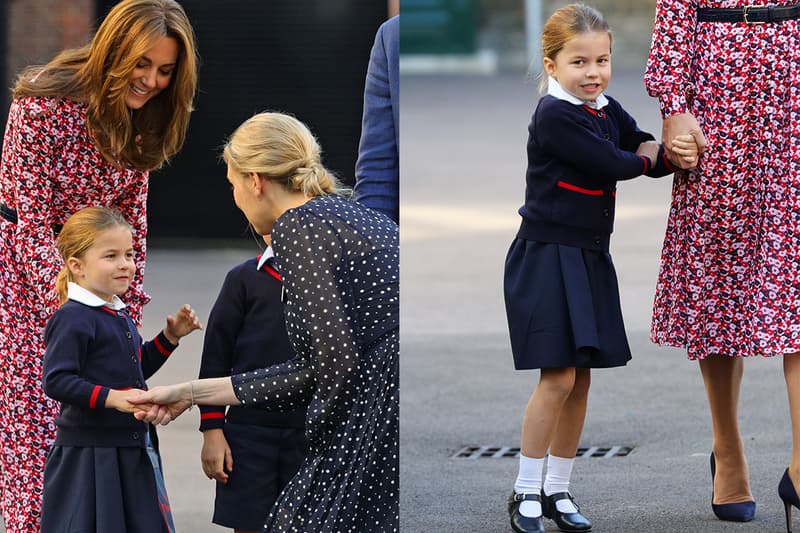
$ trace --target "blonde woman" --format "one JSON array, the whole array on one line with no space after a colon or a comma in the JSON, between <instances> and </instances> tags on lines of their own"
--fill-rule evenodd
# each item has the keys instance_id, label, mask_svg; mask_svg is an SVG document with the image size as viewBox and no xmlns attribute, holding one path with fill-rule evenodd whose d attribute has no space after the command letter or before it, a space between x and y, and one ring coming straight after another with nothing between
<instances>
[{"instance_id":1,"label":"blonde woman","mask_svg":"<svg viewBox=\"0 0 800 533\"><path fill-rule=\"evenodd\" d=\"M386 216L339 196L339 184L320 162L320 148L310 131L297 119L278 113L261 113L244 122L235 132L223 150L235 202L259 234L271 234L277 269L283 277L286 324L297 357L286 363L229 377L203 379L166 387L157 387L134 400L150 410L137 416L152 422L167 423L195 403L207 405L244 405L278 412L307 405L306 432L309 443L308 455L299 471L279 497L265 525L265 531L377 532L398 531L398 350L399 296L398 233L396 224Z\"/></svg>"},{"instance_id":2,"label":"blonde woman","mask_svg":"<svg viewBox=\"0 0 800 533\"><path fill-rule=\"evenodd\" d=\"M141 308L150 300L142 289L142 274L145 264L146 202L149 171L159 167L182 147L196 87L196 55L193 31L183 9L174 0L124 0L113 8L88 46L63 51L46 65L31 67L22 73L15 86L5 134L0 175L0 261L4 266L0 275L0 411L0 493L5 527L9 533L38 532L45 460L54 438L57 404L43 395L41 382L42 330L58 304L53 282L63 263L55 246L55 236L68 217L83 207L93 205L117 208L132 225L137 272L125 297L133 321L141 323Z\"/></svg>"}]
</instances>

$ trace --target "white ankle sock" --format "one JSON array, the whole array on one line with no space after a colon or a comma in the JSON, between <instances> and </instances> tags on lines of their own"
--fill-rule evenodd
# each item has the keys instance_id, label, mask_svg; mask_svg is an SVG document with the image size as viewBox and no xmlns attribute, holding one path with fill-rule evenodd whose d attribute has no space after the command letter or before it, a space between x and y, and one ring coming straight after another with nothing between
<instances>
[{"instance_id":1,"label":"white ankle sock","mask_svg":"<svg viewBox=\"0 0 800 533\"><path fill-rule=\"evenodd\" d=\"M549 496L556 493L565 492L569 492L569 485L574 458L565 458L549 455L547 465L546 477L544 483L544 493ZM569 500L564 499L556 501L556 507L559 512L566 513L574 513L578 511L574 504Z\"/></svg>"},{"instance_id":2,"label":"white ankle sock","mask_svg":"<svg viewBox=\"0 0 800 533\"><path fill-rule=\"evenodd\" d=\"M542 487L542 473L544 465L544 458L531 458L520 455L519 470L517 478L514 485L515 492L519 494L539 494ZM528 517L537 517L542 515L542 511L540 503L533 501L524 501L520 503L519 511L521 515Z\"/></svg>"}]
</instances>

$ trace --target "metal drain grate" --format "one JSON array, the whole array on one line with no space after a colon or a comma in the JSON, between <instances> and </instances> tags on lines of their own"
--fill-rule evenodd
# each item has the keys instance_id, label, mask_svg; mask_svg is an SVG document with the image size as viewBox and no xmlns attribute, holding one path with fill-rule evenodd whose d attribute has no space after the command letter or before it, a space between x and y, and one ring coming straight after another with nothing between
<instances>
[{"instance_id":1,"label":"metal drain grate","mask_svg":"<svg viewBox=\"0 0 800 533\"><path fill-rule=\"evenodd\" d=\"M520 454L520 447L474 446L466 446L454 454L452 458L480 459L483 458L518 458ZM617 446L603 447L593 446L578 449L576 457L581 458L586 458L595 457L599 458L622 457L626 456L633 450L633 446Z\"/></svg>"}]
</instances>

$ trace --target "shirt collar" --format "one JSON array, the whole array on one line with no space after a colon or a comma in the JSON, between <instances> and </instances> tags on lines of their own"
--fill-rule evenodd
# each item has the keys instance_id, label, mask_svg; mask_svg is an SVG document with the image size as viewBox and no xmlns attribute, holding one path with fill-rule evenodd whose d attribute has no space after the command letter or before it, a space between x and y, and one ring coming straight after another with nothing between
<instances>
[{"instance_id":1,"label":"shirt collar","mask_svg":"<svg viewBox=\"0 0 800 533\"><path fill-rule=\"evenodd\" d=\"M68 299L93 307L107 306L115 310L120 310L126 307L123 301L116 295L114 295L111 302L107 302L90 291L73 282L68 282Z\"/></svg>"},{"instance_id":2,"label":"shirt collar","mask_svg":"<svg viewBox=\"0 0 800 533\"><path fill-rule=\"evenodd\" d=\"M547 94L564 101L577 105L586 105L594 109L601 109L610 103L604 93L600 93L595 101L585 101L578 98L565 90L558 81L551 77L548 77L548 87Z\"/></svg>"},{"instance_id":3,"label":"shirt collar","mask_svg":"<svg viewBox=\"0 0 800 533\"><path fill-rule=\"evenodd\" d=\"M260 270L263 266L269 259L273 258L275 254L271 246L267 246L267 247L260 257L259 262L258 260L257 270Z\"/></svg>"}]
</instances>

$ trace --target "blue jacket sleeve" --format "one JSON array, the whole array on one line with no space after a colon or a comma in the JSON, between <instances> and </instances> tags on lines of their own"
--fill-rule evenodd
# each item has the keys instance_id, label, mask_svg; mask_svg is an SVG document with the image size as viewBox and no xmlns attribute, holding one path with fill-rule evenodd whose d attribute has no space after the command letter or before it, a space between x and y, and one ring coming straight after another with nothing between
<instances>
[{"instance_id":1,"label":"blue jacket sleeve","mask_svg":"<svg viewBox=\"0 0 800 533\"><path fill-rule=\"evenodd\" d=\"M394 17L382 25L378 32L371 52L365 85L362 129L356 171L355 200L366 206L386 214L396 222L399 222L399 162L398 149L399 90L398 81L399 59L399 17Z\"/></svg>"}]
</instances>

